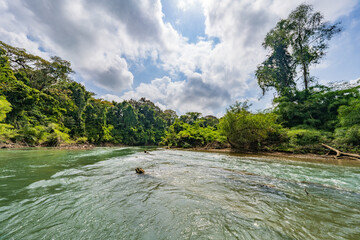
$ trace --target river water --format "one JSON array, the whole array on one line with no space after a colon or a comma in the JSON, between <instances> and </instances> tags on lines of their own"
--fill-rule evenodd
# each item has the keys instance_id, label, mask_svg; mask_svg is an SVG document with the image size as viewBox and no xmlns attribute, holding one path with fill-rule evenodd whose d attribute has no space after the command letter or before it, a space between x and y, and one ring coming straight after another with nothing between
<instances>
[{"instance_id":1,"label":"river water","mask_svg":"<svg viewBox=\"0 0 360 240\"><path fill-rule=\"evenodd\" d=\"M273 159L247 156L238 156L225 154L157 149L151 149L150 154L144 153L144 148L98 148L91 150L58 150L54 149L22 150L0 150L0 239L191 239L360 239L360 163L336 162L328 163ZM141 167L146 171L146 175L139 175L133 170L137 167Z\"/></svg>"}]
</instances>

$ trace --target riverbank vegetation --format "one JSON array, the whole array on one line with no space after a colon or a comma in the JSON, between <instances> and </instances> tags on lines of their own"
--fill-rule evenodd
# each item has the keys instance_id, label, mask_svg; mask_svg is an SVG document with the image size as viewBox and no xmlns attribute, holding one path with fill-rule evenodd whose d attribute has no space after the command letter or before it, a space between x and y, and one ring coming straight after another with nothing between
<instances>
[{"instance_id":1,"label":"riverbank vegetation","mask_svg":"<svg viewBox=\"0 0 360 240\"><path fill-rule=\"evenodd\" d=\"M102 99L98 99L81 84L72 79L71 63L56 56L46 60L28 53L24 50L0 42L0 144L19 144L29 146L54 146L89 143L93 144L158 145L187 148L191 147L230 148L239 150L254 151L325 152L321 143L333 146L343 151L358 152L360 148L360 81L355 83L341 82L324 86L318 84L310 74L310 66L317 64L325 54L330 39L341 30L340 25L323 22L323 16L318 12L314 12L311 6L303 4L294 10L287 19L280 20L275 27L266 36L263 45L270 52L265 60L258 67L255 73L259 86L265 94L272 89L276 94L273 100L274 108L255 113L251 111L247 102L236 103L228 108L224 116L219 119L214 116L204 116L197 112L191 112L178 116L174 110L162 110L152 102L144 98L137 100L125 100L121 102L110 102Z\"/></svg>"}]
</instances>

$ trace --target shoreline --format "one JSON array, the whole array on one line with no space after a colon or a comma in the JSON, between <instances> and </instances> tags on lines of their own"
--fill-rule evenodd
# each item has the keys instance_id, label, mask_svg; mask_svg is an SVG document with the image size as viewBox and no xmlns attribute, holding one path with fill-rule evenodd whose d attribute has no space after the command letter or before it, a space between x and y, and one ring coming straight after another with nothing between
<instances>
[{"instance_id":1,"label":"shoreline","mask_svg":"<svg viewBox=\"0 0 360 240\"><path fill-rule=\"evenodd\" d=\"M356 160L351 158L342 156L342 157L335 158L335 155L324 155L309 153L303 153L279 152L268 152L264 151L252 152L243 152L234 150L230 148L220 148L222 149L200 147L194 148L179 148L159 147L161 148L174 150L189 151L203 152L228 154L237 156L256 157L265 157L273 159L283 159L305 161L320 162L340 164L344 161L347 162L356 163L360 164L360 160ZM119 144L111 144L109 143L96 145L94 144L66 144L58 146L53 147L41 146L30 146L22 144L14 143L0 143L0 149L10 149L8 150L17 149L49 149L72 150L89 150L93 149L97 147L128 147L127 145Z\"/></svg>"},{"instance_id":2,"label":"shoreline","mask_svg":"<svg viewBox=\"0 0 360 240\"><path fill-rule=\"evenodd\" d=\"M170 148L176 150L190 151L220 153L233 155L237 156L258 157L267 157L273 159L283 159L303 161L317 162L334 163L338 164L343 162L347 162L356 163L360 164L360 160L356 160L348 157L343 156L341 157L335 158L335 155L324 155L309 153L301 153L281 152L277 151L277 152L265 152L260 151L256 152L244 152L236 151L230 148L219 149L207 148L186 148L188 149L180 148Z\"/></svg>"},{"instance_id":3,"label":"shoreline","mask_svg":"<svg viewBox=\"0 0 360 240\"><path fill-rule=\"evenodd\" d=\"M124 147L127 145L119 144L100 144L98 145L85 143L87 144L62 144L64 145L49 147L51 146L43 146L39 145L35 146L31 146L22 144L14 143L1 143L0 145L0 149L34 149L36 148L45 149L49 148L54 149L75 150L89 150L98 147Z\"/></svg>"}]
</instances>

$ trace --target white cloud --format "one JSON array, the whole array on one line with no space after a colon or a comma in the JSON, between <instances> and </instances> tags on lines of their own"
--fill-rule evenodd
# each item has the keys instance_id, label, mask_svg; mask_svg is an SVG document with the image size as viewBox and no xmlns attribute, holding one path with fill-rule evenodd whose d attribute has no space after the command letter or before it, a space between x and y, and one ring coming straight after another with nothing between
<instances>
[{"instance_id":1,"label":"white cloud","mask_svg":"<svg viewBox=\"0 0 360 240\"><path fill-rule=\"evenodd\" d=\"M349 83L355 85L356 84L360 84L360 77L356 79L354 79L349 81Z\"/></svg>"},{"instance_id":2,"label":"white cloud","mask_svg":"<svg viewBox=\"0 0 360 240\"><path fill-rule=\"evenodd\" d=\"M192 111L202 112L204 114L214 114L214 109L218 111L225 107L230 98L229 94L225 89L221 89L213 85L205 83L199 74L196 73L191 76L189 76L188 81L173 81L168 77L159 78L154 80L149 83L142 83L134 90L126 93L121 97L124 99L137 99L144 97L160 104L164 108L177 110L181 113Z\"/></svg>"},{"instance_id":3,"label":"white cloud","mask_svg":"<svg viewBox=\"0 0 360 240\"><path fill-rule=\"evenodd\" d=\"M79 68L83 76L87 79L91 79L97 85L111 92L120 92L125 89L130 89L132 85L133 81L133 75L128 69L126 60L117 56L114 56L113 59L108 60L104 59L102 62L99 58L92 62L92 64L87 65L91 67L85 67Z\"/></svg>"},{"instance_id":4,"label":"white cloud","mask_svg":"<svg viewBox=\"0 0 360 240\"><path fill-rule=\"evenodd\" d=\"M266 33L273 27L279 19L287 17L290 11L303 2L303 0L290 1L244 0L239 1L227 0L218 1L214 0L201 1L191 0L179 0L176 7L185 11L196 6L200 14L205 15L205 32L208 38L201 38L195 43L191 43L168 23L164 23L161 0L120 1L114 0L103 1L89 0L8 0L0 2L0 39L12 45L25 48L35 54L45 57L57 55L72 62L74 70L88 82L92 82L110 93L102 96L108 100L146 97L164 107L175 109L183 113L187 111L196 111L214 113L243 97L260 93L253 75L257 65L263 61L266 53L261 46ZM149 57L169 73L165 76L140 85L134 88L134 77L127 60L140 63ZM311 0L306 3L314 4L314 10L323 12L327 20L335 20L340 16L348 14L356 4L356 0ZM181 72L185 78L180 81L173 81ZM129 90L120 98L112 94L124 91ZM212 38L221 39L215 46ZM44 48L47 52L39 50Z\"/></svg>"},{"instance_id":5,"label":"white cloud","mask_svg":"<svg viewBox=\"0 0 360 240\"><path fill-rule=\"evenodd\" d=\"M100 97L100 98L111 102L113 101L118 102L122 102L123 100L123 99L116 95L110 94L106 94L101 96Z\"/></svg>"},{"instance_id":6,"label":"white cloud","mask_svg":"<svg viewBox=\"0 0 360 240\"><path fill-rule=\"evenodd\" d=\"M201 77L203 82L218 87L218 91L226 90L230 95L227 104L231 104L237 99L250 95L260 96L260 92L253 75L257 65L262 62L265 57L266 51L262 49L261 44L267 32L274 27L277 21L281 18L286 18L290 12L303 2L302 0L285 2L278 0L273 1L259 0L244 0L240 1L224 0L222 1L210 0L208 1L202 1L203 10L205 14L206 34L210 37L215 37L220 39L220 43L213 47L210 41L201 40L196 44L185 44L177 51L173 51L170 56L165 54L159 57L164 60L164 68L175 69L182 72L188 77L198 68L201 72ZM314 1L308 1L309 4L314 4L314 10L323 12L326 19L335 20L340 16L349 13L356 4L356 0L345 0L344 2L334 1L334 5L326 1ZM184 10L195 1L179 1L178 7ZM193 99L196 104L205 108L207 107L206 102L199 99ZM186 86L190 87L190 79ZM270 106L268 102L263 105ZM211 97L206 98L211 102Z\"/></svg>"},{"instance_id":7,"label":"white cloud","mask_svg":"<svg viewBox=\"0 0 360 240\"><path fill-rule=\"evenodd\" d=\"M196 6L194 5L198 5L201 1L197 0L179 0L177 4L177 8L178 8L183 11L187 11L192 8Z\"/></svg>"},{"instance_id":8,"label":"white cloud","mask_svg":"<svg viewBox=\"0 0 360 240\"><path fill-rule=\"evenodd\" d=\"M104 4L97 1L70 0L58 1L26 0L28 1L15 0L4 3L0 7L1 19L0 38L12 45L24 47L33 53L46 57L50 54L58 55L72 62L74 68L86 81L90 81L99 86L109 91L120 92L131 87L133 82L133 74L129 71L127 62L123 56L132 59L151 57L157 57L158 46L163 46L164 36L175 38L177 33L163 23L160 1L144 0L140 2L128 1L108 1ZM40 46L50 52L46 55L40 51Z\"/></svg>"}]
</instances>

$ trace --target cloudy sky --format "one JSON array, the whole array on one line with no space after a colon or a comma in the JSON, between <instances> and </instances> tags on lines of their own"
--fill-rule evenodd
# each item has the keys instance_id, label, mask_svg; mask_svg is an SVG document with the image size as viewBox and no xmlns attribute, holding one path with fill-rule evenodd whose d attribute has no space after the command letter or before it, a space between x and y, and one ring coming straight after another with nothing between
<instances>
[{"instance_id":1,"label":"cloudy sky","mask_svg":"<svg viewBox=\"0 0 360 240\"><path fill-rule=\"evenodd\" d=\"M266 33L282 18L286 18L291 11L305 0L284 1L280 0L110 0L105 1L93 0L0 0L0 40L14 46L24 48L32 53L46 58L55 55L70 61L75 72L74 79L82 83L99 97L109 100L138 99L145 96L163 109L167 108L176 110L181 114L191 110L208 114L221 115L228 106L236 101L250 100L254 109L263 109L271 106L272 92L262 97L254 75L255 67L262 62L266 56L266 52L261 45ZM313 5L315 10L323 13L326 20L333 22L341 20L344 31L332 39L325 59L310 72L322 83L344 80L348 81L360 78L360 0L310 0L305 2Z\"/></svg>"}]
</instances>

